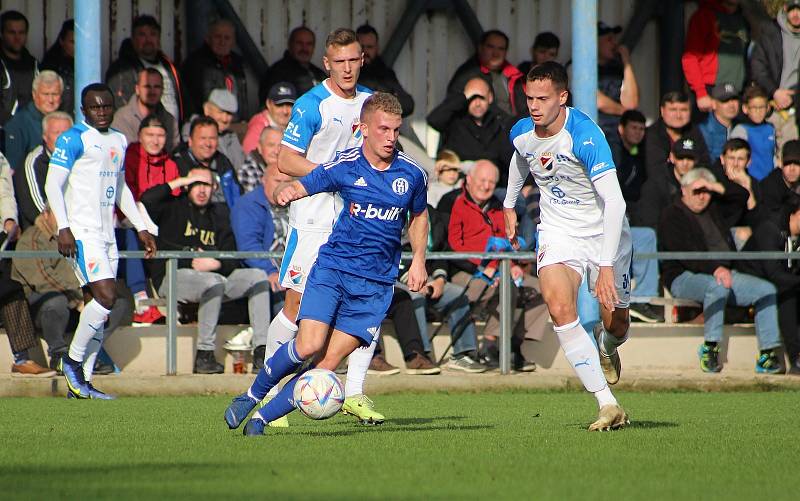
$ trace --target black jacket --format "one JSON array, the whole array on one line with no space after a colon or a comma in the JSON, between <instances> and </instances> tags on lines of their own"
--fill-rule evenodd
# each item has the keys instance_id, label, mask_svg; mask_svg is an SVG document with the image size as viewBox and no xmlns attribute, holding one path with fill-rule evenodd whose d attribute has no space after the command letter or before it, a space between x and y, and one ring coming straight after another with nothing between
<instances>
[{"instance_id":1,"label":"black jacket","mask_svg":"<svg viewBox=\"0 0 800 501\"><path fill-rule=\"evenodd\" d=\"M303 66L285 50L283 58L274 63L262 77L259 86L259 103L264 103L271 87L275 84L281 82L290 82L295 86L298 96L300 96L327 78L327 74L320 68L310 63L307 68Z\"/></svg>"},{"instance_id":2,"label":"black jacket","mask_svg":"<svg viewBox=\"0 0 800 501\"><path fill-rule=\"evenodd\" d=\"M16 171L13 177L14 187L19 213L19 223L23 231L34 224L36 218L44 209L47 200L44 188L49 164L50 156L46 149L43 145L34 149L27 157L23 168Z\"/></svg>"},{"instance_id":3,"label":"black jacket","mask_svg":"<svg viewBox=\"0 0 800 501\"><path fill-rule=\"evenodd\" d=\"M642 227L650 227L657 230L662 210L674 203L675 199L680 196L680 184L674 174L674 168L671 163L666 162L650 176L642 186L639 200L628 207L628 212L631 226Z\"/></svg>"},{"instance_id":4,"label":"black jacket","mask_svg":"<svg viewBox=\"0 0 800 501\"><path fill-rule=\"evenodd\" d=\"M658 246L658 251L698 251L705 252L709 251L705 236L695 214L678 199L673 205L665 208L662 212L657 232ZM660 264L662 281L669 290L673 281L684 271L712 275L720 265L732 269L732 262L725 260L662 260ZM726 241L730 250L734 252L735 246L730 231L730 227L724 221L712 199L707 209Z\"/></svg>"},{"instance_id":5,"label":"black jacket","mask_svg":"<svg viewBox=\"0 0 800 501\"><path fill-rule=\"evenodd\" d=\"M179 197L174 197L169 185L165 183L148 189L142 194L141 201L145 206L151 218L159 227L157 245L159 250L203 250L236 251L236 244L230 223L229 212L224 204L212 203L202 208L193 206L184 190ZM154 285L158 290L164 278L166 265L165 260L148 260ZM239 260L221 259L222 267L215 272L227 276L240 265ZM178 261L178 268L191 268L191 259L182 259Z\"/></svg>"},{"instance_id":6,"label":"black jacket","mask_svg":"<svg viewBox=\"0 0 800 501\"><path fill-rule=\"evenodd\" d=\"M729 179L725 174L721 163L718 159L714 164L711 169L717 179L725 188L725 194L721 196L715 195L720 212L726 223L729 227L738 226L756 226L761 219L761 211L760 201L762 197L761 195L758 181L750 176L751 184L757 204L755 208L751 210L747 208L747 202L749 198L749 193L747 189Z\"/></svg>"},{"instance_id":7,"label":"black jacket","mask_svg":"<svg viewBox=\"0 0 800 501\"><path fill-rule=\"evenodd\" d=\"M40 70L49 70L54 71L61 76L64 82L60 109L74 116L74 58L68 56L63 50L57 40L47 51L44 56L40 65Z\"/></svg>"},{"instance_id":8,"label":"black jacket","mask_svg":"<svg viewBox=\"0 0 800 501\"><path fill-rule=\"evenodd\" d=\"M135 93L135 88L138 78L138 72L145 67L134 51L129 37L123 41L120 47L118 59L111 63L106 73L106 82L113 92L115 99L115 106L117 110L124 106ZM187 116L185 102L183 94L184 90L181 85L182 81L174 64L160 51L157 58L170 75L175 91L179 109L179 116L174 118L181 123Z\"/></svg>"},{"instance_id":9,"label":"black jacket","mask_svg":"<svg viewBox=\"0 0 800 501\"><path fill-rule=\"evenodd\" d=\"M800 286L800 264L795 260L792 268L788 268L786 259L781 260L756 260L739 262L738 270L752 275L766 279L775 285L779 293L783 293L795 290ZM742 251L786 251L788 233L787 218L784 214L783 219L773 218L768 218L753 228L753 234L743 247Z\"/></svg>"},{"instance_id":10,"label":"black jacket","mask_svg":"<svg viewBox=\"0 0 800 501\"><path fill-rule=\"evenodd\" d=\"M647 173L645 163L643 145L634 147L634 153L626 149L617 131L614 131L618 141L611 141L612 153L617 175L624 199L629 206L628 213L631 209L631 206L640 200L642 188L647 179Z\"/></svg>"},{"instance_id":11,"label":"black jacket","mask_svg":"<svg viewBox=\"0 0 800 501\"><path fill-rule=\"evenodd\" d=\"M243 190L240 185L234 168L229 159L217 150L207 166L214 174L219 185L213 196L213 200L218 202L225 201L229 207L233 207L238 196L243 195ZM173 151L172 156L178 167L180 176L187 176L190 170L199 166L203 166L194 156L186 143L182 143Z\"/></svg>"},{"instance_id":12,"label":"black jacket","mask_svg":"<svg viewBox=\"0 0 800 501\"><path fill-rule=\"evenodd\" d=\"M493 88L491 76L484 72L476 55L471 57L459 66L448 84L447 90L448 94L463 94L464 88L469 80L477 77L482 78ZM525 80L525 75L521 75L513 81L513 90L508 92L512 113L517 118L528 116L527 101L524 88ZM513 71L518 71L514 66ZM497 95L494 100L497 101Z\"/></svg>"},{"instance_id":13,"label":"black jacket","mask_svg":"<svg viewBox=\"0 0 800 501\"><path fill-rule=\"evenodd\" d=\"M403 88L398 80L395 72L378 56L371 63L366 65L361 68L359 79L360 84L374 91L378 91L389 92L397 97L402 107L403 117L410 115L414 109L414 101L412 96L407 92Z\"/></svg>"},{"instance_id":14,"label":"black jacket","mask_svg":"<svg viewBox=\"0 0 800 501\"><path fill-rule=\"evenodd\" d=\"M647 128L644 143L645 153L648 175L651 175L660 168L664 166L668 159L672 145L663 119L660 118ZM686 126L682 132L682 137L692 139L700 153L697 162L697 166L711 166L711 160L702 134L699 129L690 123Z\"/></svg>"},{"instance_id":15,"label":"black jacket","mask_svg":"<svg viewBox=\"0 0 800 501\"><path fill-rule=\"evenodd\" d=\"M758 39L754 41L750 61L750 73L757 84L771 97L780 85L781 75L784 62L783 58L782 31L776 19L762 23Z\"/></svg>"},{"instance_id":16,"label":"black jacket","mask_svg":"<svg viewBox=\"0 0 800 501\"><path fill-rule=\"evenodd\" d=\"M800 196L787 185L784 180L781 169L775 169L765 178L759 184L760 197L757 201L761 207L764 217L783 216L783 209L796 201L800 200Z\"/></svg>"},{"instance_id":17,"label":"black jacket","mask_svg":"<svg viewBox=\"0 0 800 501\"><path fill-rule=\"evenodd\" d=\"M228 61L220 61L205 42L201 47L188 56L181 67L181 76L184 83L187 97L184 116L188 117L194 114L202 114L202 107L212 90L218 88L228 88L227 82L231 84L231 92L237 97L238 109L237 116L248 119L252 114L248 108L247 87L243 58L235 52L231 52Z\"/></svg>"},{"instance_id":18,"label":"black jacket","mask_svg":"<svg viewBox=\"0 0 800 501\"><path fill-rule=\"evenodd\" d=\"M500 171L499 187L507 186L508 171L507 167L513 154L513 147L508 137L511 126L511 117L490 105L481 125L477 125L467 111L468 103L463 93L450 95L427 116L428 123L441 134L439 149L450 149L457 153L461 160L471 160L488 159L497 165Z\"/></svg>"},{"instance_id":19,"label":"black jacket","mask_svg":"<svg viewBox=\"0 0 800 501\"><path fill-rule=\"evenodd\" d=\"M13 115L15 111L26 105L32 98L32 83L39 70L37 60L23 47L20 60L13 60L6 57L4 53L0 50L0 126L4 125Z\"/></svg>"}]
</instances>

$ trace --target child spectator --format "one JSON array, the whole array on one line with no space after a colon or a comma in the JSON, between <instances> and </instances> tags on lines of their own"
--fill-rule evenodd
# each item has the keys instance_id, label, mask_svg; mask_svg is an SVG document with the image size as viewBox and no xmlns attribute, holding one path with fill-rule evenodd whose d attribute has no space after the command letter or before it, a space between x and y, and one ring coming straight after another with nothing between
<instances>
[{"instance_id":1,"label":"child spectator","mask_svg":"<svg viewBox=\"0 0 800 501\"><path fill-rule=\"evenodd\" d=\"M763 89L756 85L750 85L744 92L742 109L748 120L735 126L732 131L730 137L745 139L751 147L751 162L747 169L748 173L757 180L761 181L771 173L777 163L776 152L776 139L774 125L765 121L767 115L769 111L768 97Z\"/></svg>"},{"instance_id":2,"label":"child spectator","mask_svg":"<svg viewBox=\"0 0 800 501\"><path fill-rule=\"evenodd\" d=\"M428 203L435 208L438 204L443 195L456 189L461 187L462 183L461 179L460 160L459 156L450 149L445 149L440 151L437 157L435 165L435 172L436 176L435 181L429 183L427 198Z\"/></svg>"}]
</instances>

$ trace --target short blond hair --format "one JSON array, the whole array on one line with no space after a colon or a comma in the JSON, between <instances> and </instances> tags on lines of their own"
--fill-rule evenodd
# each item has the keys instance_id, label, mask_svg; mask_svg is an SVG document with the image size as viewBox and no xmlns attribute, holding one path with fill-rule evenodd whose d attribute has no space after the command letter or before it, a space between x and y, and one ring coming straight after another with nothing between
<instances>
[{"instance_id":1,"label":"short blond hair","mask_svg":"<svg viewBox=\"0 0 800 501\"><path fill-rule=\"evenodd\" d=\"M366 99L362 107L360 117L363 122L366 116L376 111L382 111L386 113L402 116L402 107L398 99L393 94L385 92L376 92Z\"/></svg>"},{"instance_id":2,"label":"short blond hair","mask_svg":"<svg viewBox=\"0 0 800 501\"><path fill-rule=\"evenodd\" d=\"M460 165L461 161L459 156L453 151L448 149L442 149L438 154L436 158L435 167L435 171L437 175L446 167L454 167L460 170Z\"/></svg>"},{"instance_id":3,"label":"short blond hair","mask_svg":"<svg viewBox=\"0 0 800 501\"><path fill-rule=\"evenodd\" d=\"M359 43L356 34L352 29L346 28L339 28L331 32L330 32L326 39L325 45L326 49L332 46L343 47L355 43Z\"/></svg>"}]
</instances>

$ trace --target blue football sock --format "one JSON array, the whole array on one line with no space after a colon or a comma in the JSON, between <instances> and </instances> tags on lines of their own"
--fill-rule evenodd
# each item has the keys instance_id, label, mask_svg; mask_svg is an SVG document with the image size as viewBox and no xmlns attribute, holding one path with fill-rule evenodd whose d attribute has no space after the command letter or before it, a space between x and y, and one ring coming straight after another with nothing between
<instances>
[{"instance_id":1,"label":"blue football sock","mask_svg":"<svg viewBox=\"0 0 800 501\"><path fill-rule=\"evenodd\" d=\"M266 361L264 367L260 370L253 383L248 391L248 395L255 400L259 401L263 400L269 390L279 383L284 377L298 369L304 362L297 353L295 346L295 340L291 340L278 348L272 357Z\"/></svg>"},{"instance_id":2,"label":"blue football sock","mask_svg":"<svg viewBox=\"0 0 800 501\"><path fill-rule=\"evenodd\" d=\"M265 406L257 411L252 418L262 419L266 424L288 414L296 408L293 397L294 386L301 375L311 368L311 366L296 375L284 385L277 395L270 400Z\"/></svg>"}]
</instances>

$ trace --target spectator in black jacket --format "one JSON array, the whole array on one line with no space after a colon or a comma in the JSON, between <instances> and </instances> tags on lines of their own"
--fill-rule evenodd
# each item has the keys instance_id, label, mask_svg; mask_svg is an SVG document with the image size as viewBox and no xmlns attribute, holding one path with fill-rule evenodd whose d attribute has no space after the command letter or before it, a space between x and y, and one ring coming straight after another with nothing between
<instances>
[{"instance_id":1,"label":"spectator in black jacket","mask_svg":"<svg viewBox=\"0 0 800 501\"><path fill-rule=\"evenodd\" d=\"M259 87L259 103L265 102L268 93L272 86L278 82L287 81L294 85L298 96L300 96L327 78L326 72L311 62L315 47L315 33L306 26L298 26L291 31L283 58L271 65L267 72L262 76Z\"/></svg>"},{"instance_id":2,"label":"spectator in black jacket","mask_svg":"<svg viewBox=\"0 0 800 501\"><path fill-rule=\"evenodd\" d=\"M24 168L17 170L13 176L15 193L19 210L19 222L23 231L34 224L36 219L45 208L47 200L44 188L51 155L54 149L57 138L72 127L73 123L71 116L65 112L52 112L45 116L42 123L43 132L40 145L32 150L27 156L24 163Z\"/></svg>"},{"instance_id":3,"label":"spectator in black jacket","mask_svg":"<svg viewBox=\"0 0 800 501\"><path fill-rule=\"evenodd\" d=\"M796 260L783 260L772 261L764 260L742 261L740 268L745 272L769 281L778 289L778 313L780 329L789 363L788 374L800 375L800 263ZM754 232L743 248L744 251L797 251L800 234L800 200L795 200L784 207L782 217L768 217L754 228Z\"/></svg>"},{"instance_id":4,"label":"spectator in black jacket","mask_svg":"<svg viewBox=\"0 0 800 501\"><path fill-rule=\"evenodd\" d=\"M735 238L738 250L750 236L750 228L758 223L760 216L758 182L746 171L750 161L751 150L747 141L737 138L728 140L724 145L722 153L718 161L712 167L712 171L725 188L725 197L718 200L721 213L729 227L737 227Z\"/></svg>"},{"instance_id":5,"label":"spectator in black jacket","mask_svg":"<svg viewBox=\"0 0 800 501\"><path fill-rule=\"evenodd\" d=\"M63 23L56 40L45 53L40 66L40 70L50 70L54 71L61 76L64 85L63 89L60 109L72 115L74 114L74 54L75 50L74 33L74 19L68 19Z\"/></svg>"},{"instance_id":6,"label":"spectator in black jacket","mask_svg":"<svg viewBox=\"0 0 800 501\"><path fill-rule=\"evenodd\" d=\"M0 17L0 71L0 126L4 125L17 111L31 101L32 95L32 83L38 71L38 62L28 51L26 47L29 25L27 18L20 12L14 10L4 11Z\"/></svg>"},{"instance_id":7,"label":"spectator in black jacket","mask_svg":"<svg viewBox=\"0 0 800 501\"><path fill-rule=\"evenodd\" d=\"M659 170L667 160L673 144L680 139L688 138L693 141L697 154L697 164L703 166L710 166L711 162L704 139L699 129L690 122L691 112L689 98L685 93L675 91L666 93L661 99L660 108L660 118L647 128L645 139L645 157L649 174Z\"/></svg>"},{"instance_id":8,"label":"spectator in black jacket","mask_svg":"<svg viewBox=\"0 0 800 501\"><path fill-rule=\"evenodd\" d=\"M620 118L620 122L615 133L618 137L618 141L611 141L612 152L617 175L629 215L631 210L640 199L642 186L647 179L643 147L641 148L645 133L646 118L639 110L626 110Z\"/></svg>"},{"instance_id":9,"label":"spectator in black jacket","mask_svg":"<svg viewBox=\"0 0 800 501\"><path fill-rule=\"evenodd\" d=\"M364 62L359 75L359 83L373 91L381 91L391 93L397 97L402 107L403 117L410 115L414 109L414 99L400 84L394 71L384 62L379 53L379 41L377 31L371 26L366 24L357 28L356 33L364 55Z\"/></svg>"},{"instance_id":10,"label":"spectator in black jacket","mask_svg":"<svg viewBox=\"0 0 800 501\"><path fill-rule=\"evenodd\" d=\"M227 90L236 96L238 104L238 117L249 118L252 113L248 104L248 95L245 71L245 62L241 55L233 51L236 36L235 25L228 19L217 19L208 26L204 44L196 50L184 61L181 71L187 94L187 117L201 112L203 107L213 89L221 88Z\"/></svg>"},{"instance_id":11,"label":"spectator in black jacket","mask_svg":"<svg viewBox=\"0 0 800 501\"><path fill-rule=\"evenodd\" d=\"M550 61L555 61L558 56L560 45L560 40L553 32L540 32L535 38L530 50L532 61L524 61L516 67L526 76L531 67Z\"/></svg>"},{"instance_id":12,"label":"spectator in black jacket","mask_svg":"<svg viewBox=\"0 0 800 501\"><path fill-rule=\"evenodd\" d=\"M756 365L756 372L783 373L784 369L779 350L781 344L778 323L775 286L767 281L733 269L733 262L721 259L703 260L683 260L662 260L662 280L674 297L693 300L703 304L705 342L700 348L700 367L705 372L719 372L722 367L719 361L719 343L722 339L726 304L755 307L755 326L760 352ZM659 251L731 252L735 250L729 227L721 215L711 194L717 184L716 178L707 168L695 168L681 178L681 198L662 212L658 230Z\"/></svg>"},{"instance_id":13,"label":"spectator in black jacket","mask_svg":"<svg viewBox=\"0 0 800 501\"><path fill-rule=\"evenodd\" d=\"M792 205L800 199L800 140L795 139L785 143L782 149L782 160L780 169L775 169L765 178L760 182L759 187L760 194L759 203L764 216L776 215L780 217L784 208Z\"/></svg>"},{"instance_id":14,"label":"spectator in black jacket","mask_svg":"<svg viewBox=\"0 0 800 501\"><path fill-rule=\"evenodd\" d=\"M454 151L462 161L471 160L487 159L496 165L507 166L513 153L513 147L508 139L508 135L511 125L511 117L493 106L494 96L488 83L483 78L478 77L468 80L461 93L449 94L447 98L428 115L427 120L429 125L441 133L439 149L448 149ZM506 187L508 174L507 168L503 168L497 187Z\"/></svg>"},{"instance_id":15,"label":"spectator in black jacket","mask_svg":"<svg viewBox=\"0 0 800 501\"><path fill-rule=\"evenodd\" d=\"M223 301L247 297L251 325L258 338L265 338L269 320L269 284L266 273L262 269L241 268L238 260L220 260L213 258L199 257L179 260L177 276L177 301L199 303L197 351L194 368L195 373L216 374L225 372L223 365L218 363L214 355L218 318ZM162 250L235 251L236 245L229 219L229 211L224 205L212 202L212 193L215 182L210 169L197 167L190 170L187 176L151 188L143 193L141 199L152 219L159 227L158 244ZM151 272L154 285L162 296L166 294L165 265L164 260L152 260ZM172 190L182 188L184 193L174 198Z\"/></svg>"},{"instance_id":16,"label":"spectator in black jacket","mask_svg":"<svg viewBox=\"0 0 800 501\"><path fill-rule=\"evenodd\" d=\"M111 63L106 73L106 82L111 88L115 98L115 108L120 110L135 94L135 90L141 70L147 67L155 68L162 75L163 83L161 102L166 109L179 123L187 118L182 92L182 81L175 66L165 54L161 51L160 42L161 27L154 17L149 15L140 15L133 19L130 38L124 40L121 45L118 59Z\"/></svg>"}]
</instances>

